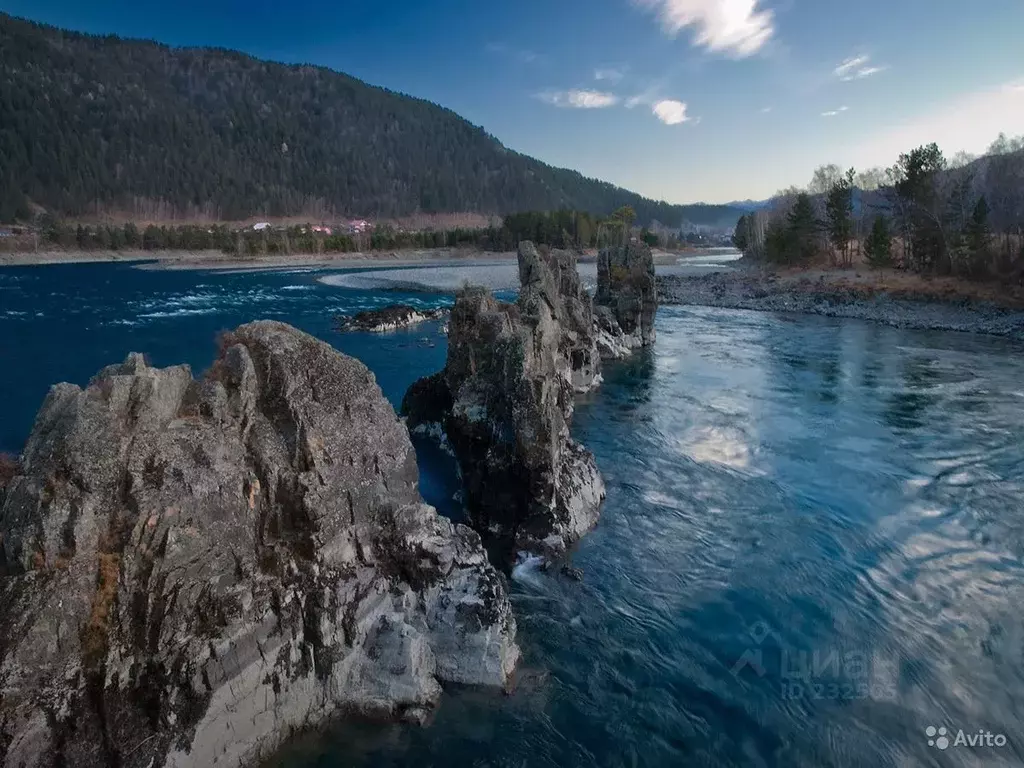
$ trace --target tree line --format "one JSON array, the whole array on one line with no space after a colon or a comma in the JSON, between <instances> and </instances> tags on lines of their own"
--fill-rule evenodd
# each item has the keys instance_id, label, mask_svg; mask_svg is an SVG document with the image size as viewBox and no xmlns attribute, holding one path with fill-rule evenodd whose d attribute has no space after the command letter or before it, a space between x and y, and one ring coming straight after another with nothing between
<instances>
[{"instance_id":1,"label":"tree line","mask_svg":"<svg viewBox=\"0 0 1024 768\"><path fill-rule=\"evenodd\" d=\"M318 233L310 224L254 230L233 228L226 225L150 225L142 227L130 222L123 225L105 224L69 224L52 217L44 217L32 242L22 238L10 242L20 250L53 248L98 251L218 250L248 257L271 254L314 254L417 249L471 247L482 250L502 252L515 250L521 240L527 240L557 248L586 249L621 243L632 232L637 213L629 206L623 206L608 217L595 217L586 212L563 210L551 212L526 212L507 216L499 227L409 231L383 223L364 233ZM645 230L640 235L654 246L661 242L658 237Z\"/></svg>"},{"instance_id":2,"label":"tree line","mask_svg":"<svg viewBox=\"0 0 1024 768\"><path fill-rule=\"evenodd\" d=\"M776 194L764 209L740 216L732 242L748 256L773 264L798 265L826 262L838 266L851 266L859 257L872 266L894 266L926 274L953 275L978 279L1010 278L1024 280L1024 136L1009 139L1002 133L980 159L960 153L949 160L934 142L901 154L894 166L858 173L853 168L845 172L833 165L819 167L807 189L787 189Z\"/></svg>"}]
</instances>

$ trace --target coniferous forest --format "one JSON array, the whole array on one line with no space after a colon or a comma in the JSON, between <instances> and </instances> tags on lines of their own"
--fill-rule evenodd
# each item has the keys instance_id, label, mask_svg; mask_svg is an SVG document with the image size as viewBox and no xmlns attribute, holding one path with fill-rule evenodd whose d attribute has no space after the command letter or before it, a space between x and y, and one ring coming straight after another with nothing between
<instances>
[{"instance_id":1,"label":"coniferous forest","mask_svg":"<svg viewBox=\"0 0 1024 768\"><path fill-rule=\"evenodd\" d=\"M233 221L250 217L353 215L384 218L409 214L470 211L491 214L572 209L603 216L624 205L632 205L640 222L715 224L736 220L735 210L727 206L677 206L651 200L570 170L558 169L508 149L481 128L432 103L379 88L322 67L271 63L223 49L176 49L150 42L78 34L0 14L0 221L24 220L41 208L60 217L118 212L136 220L202 217Z\"/></svg>"}]
</instances>

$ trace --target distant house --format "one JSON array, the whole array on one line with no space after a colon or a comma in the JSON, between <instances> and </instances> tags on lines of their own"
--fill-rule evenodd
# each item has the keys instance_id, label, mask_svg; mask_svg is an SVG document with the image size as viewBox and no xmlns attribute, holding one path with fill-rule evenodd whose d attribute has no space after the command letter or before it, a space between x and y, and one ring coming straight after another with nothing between
<instances>
[{"instance_id":1,"label":"distant house","mask_svg":"<svg viewBox=\"0 0 1024 768\"><path fill-rule=\"evenodd\" d=\"M371 224L367 221L359 219L361 220L353 220L349 222L348 227L350 233L362 233L370 229Z\"/></svg>"},{"instance_id":2,"label":"distant house","mask_svg":"<svg viewBox=\"0 0 1024 768\"><path fill-rule=\"evenodd\" d=\"M312 231L316 233L320 233L328 236L332 235L332 228L325 226L313 226Z\"/></svg>"},{"instance_id":3,"label":"distant house","mask_svg":"<svg viewBox=\"0 0 1024 768\"><path fill-rule=\"evenodd\" d=\"M252 228L255 231L263 231L270 228L270 222L259 222L254 224Z\"/></svg>"}]
</instances>

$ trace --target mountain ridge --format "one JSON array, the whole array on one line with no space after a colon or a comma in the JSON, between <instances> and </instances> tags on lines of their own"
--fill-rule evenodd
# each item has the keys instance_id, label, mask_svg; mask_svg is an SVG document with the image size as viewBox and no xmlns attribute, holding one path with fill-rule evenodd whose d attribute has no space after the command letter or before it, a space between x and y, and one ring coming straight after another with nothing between
<instances>
[{"instance_id":1,"label":"mountain ridge","mask_svg":"<svg viewBox=\"0 0 1024 768\"><path fill-rule=\"evenodd\" d=\"M116 207L150 213L155 207L237 221L255 215L284 216L307 212L386 217L423 213L475 212L489 214L568 208L604 215L623 205L633 205L640 223L727 225L743 212L726 205L675 205L652 199L569 169L556 168L505 146L495 137L442 105L368 83L321 65L275 63L226 48L173 47L157 42L74 32L0 13L0 154L6 161L0 175L0 220L39 206L58 214L77 215Z\"/></svg>"}]
</instances>

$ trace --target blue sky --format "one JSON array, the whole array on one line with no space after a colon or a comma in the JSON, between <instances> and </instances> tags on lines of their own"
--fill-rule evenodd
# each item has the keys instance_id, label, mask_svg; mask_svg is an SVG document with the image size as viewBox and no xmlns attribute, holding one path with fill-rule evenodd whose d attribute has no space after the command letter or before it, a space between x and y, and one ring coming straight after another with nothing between
<instances>
[{"instance_id":1,"label":"blue sky","mask_svg":"<svg viewBox=\"0 0 1024 768\"><path fill-rule=\"evenodd\" d=\"M240 49L267 59L323 64L370 82L437 102L482 126L512 149L675 203L766 197L782 187L806 184L815 166L830 162L862 168L892 164L898 153L935 139L949 156L960 149L980 153L1000 132L1024 134L1024 0L853 0L517 0L513 2L474 0L328 2L324 0L177 0L173 3L145 0L0 0L0 10L82 31L155 39L174 45L211 45Z\"/></svg>"}]
</instances>

